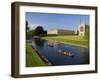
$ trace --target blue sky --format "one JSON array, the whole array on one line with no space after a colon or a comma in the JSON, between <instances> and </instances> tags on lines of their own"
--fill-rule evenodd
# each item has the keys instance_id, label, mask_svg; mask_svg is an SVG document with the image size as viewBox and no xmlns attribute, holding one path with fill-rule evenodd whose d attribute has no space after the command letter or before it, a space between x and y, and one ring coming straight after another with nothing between
<instances>
[{"instance_id":1,"label":"blue sky","mask_svg":"<svg viewBox=\"0 0 100 80\"><path fill-rule=\"evenodd\" d=\"M26 12L26 16L25 14L26 18L27 22L28 20L29 26L32 30L33 29L37 27L38 26L44 26L42 27L46 30L53 29L62 29L73 30L77 30L78 28L79 23L83 21L85 21L85 23L89 25L90 23L90 16L88 15L80 15L66 14L58 14L44 13L40 13Z\"/></svg>"}]
</instances>

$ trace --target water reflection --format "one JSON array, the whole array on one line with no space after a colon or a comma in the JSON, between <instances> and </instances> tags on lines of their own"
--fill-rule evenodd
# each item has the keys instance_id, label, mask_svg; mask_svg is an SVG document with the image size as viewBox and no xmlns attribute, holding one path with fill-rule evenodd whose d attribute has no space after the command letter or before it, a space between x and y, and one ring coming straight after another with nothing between
<instances>
[{"instance_id":1,"label":"water reflection","mask_svg":"<svg viewBox=\"0 0 100 80\"><path fill-rule=\"evenodd\" d=\"M40 39L34 39L35 44L39 47L45 46L44 45L45 40L38 38Z\"/></svg>"}]
</instances>

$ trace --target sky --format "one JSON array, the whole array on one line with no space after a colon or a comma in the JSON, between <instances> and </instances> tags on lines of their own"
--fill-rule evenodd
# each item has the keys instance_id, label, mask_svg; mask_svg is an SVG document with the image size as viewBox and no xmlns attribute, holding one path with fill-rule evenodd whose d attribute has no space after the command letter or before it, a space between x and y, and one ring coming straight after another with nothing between
<instances>
[{"instance_id":1,"label":"sky","mask_svg":"<svg viewBox=\"0 0 100 80\"><path fill-rule=\"evenodd\" d=\"M78 28L79 23L83 22L84 21L88 26L90 23L90 16L88 15L83 15L69 14L61 14L47 13L38 13L30 12L26 12L25 16L26 20L27 21L28 21L30 29L34 29L38 26L43 26L44 30L55 29L60 29L73 30L77 30Z\"/></svg>"}]
</instances>

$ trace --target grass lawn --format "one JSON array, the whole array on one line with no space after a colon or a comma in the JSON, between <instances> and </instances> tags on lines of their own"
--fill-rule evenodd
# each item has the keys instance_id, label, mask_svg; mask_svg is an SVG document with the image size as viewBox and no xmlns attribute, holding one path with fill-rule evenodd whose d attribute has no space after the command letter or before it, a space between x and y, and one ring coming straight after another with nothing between
<instances>
[{"instance_id":1,"label":"grass lawn","mask_svg":"<svg viewBox=\"0 0 100 80\"><path fill-rule=\"evenodd\" d=\"M27 43L26 44L26 67L32 67L41 66L45 66L46 64L45 63L34 50L35 49L31 49L33 48Z\"/></svg>"},{"instance_id":2,"label":"grass lawn","mask_svg":"<svg viewBox=\"0 0 100 80\"><path fill-rule=\"evenodd\" d=\"M88 47L88 45L89 45L87 40L86 40L81 36L45 36L47 37L43 37L43 39L54 41L61 42L67 44L75 45L83 47Z\"/></svg>"}]
</instances>

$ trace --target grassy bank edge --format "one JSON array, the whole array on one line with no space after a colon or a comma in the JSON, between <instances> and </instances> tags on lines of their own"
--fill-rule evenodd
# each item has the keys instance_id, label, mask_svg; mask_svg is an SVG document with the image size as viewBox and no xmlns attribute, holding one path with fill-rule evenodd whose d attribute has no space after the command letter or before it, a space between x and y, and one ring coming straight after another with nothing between
<instances>
[{"instance_id":1,"label":"grassy bank edge","mask_svg":"<svg viewBox=\"0 0 100 80\"><path fill-rule=\"evenodd\" d=\"M54 42L58 42L71 45L82 47L87 48L89 47L86 45L77 44L69 42L65 42L61 41L53 40L45 38L43 38L43 39Z\"/></svg>"},{"instance_id":2,"label":"grassy bank edge","mask_svg":"<svg viewBox=\"0 0 100 80\"><path fill-rule=\"evenodd\" d=\"M42 66L46 66L46 64L45 63L35 51L36 50L32 49L31 45L28 43L26 43L26 67L35 67L39 66L37 67Z\"/></svg>"}]
</instances>

